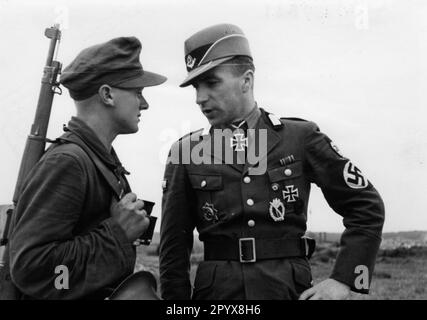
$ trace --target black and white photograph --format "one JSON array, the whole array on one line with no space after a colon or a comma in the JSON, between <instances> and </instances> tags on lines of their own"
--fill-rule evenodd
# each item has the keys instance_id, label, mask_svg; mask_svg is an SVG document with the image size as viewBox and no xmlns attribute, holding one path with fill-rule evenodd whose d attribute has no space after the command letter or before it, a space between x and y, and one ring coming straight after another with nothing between
<instances>
[{"instance_id":1,"label":"black and white photograph","mask_svg":"<svg viewBox=\"0 0 427 320\"><path fill-rule=\"evenodd\" d=\"M176 319L183 316L200 317L209 313L225 318L234 315L260 315L267 310L254 302L276 300L427 300L427 216L425 200L427 189L427 3L420 0L268 0L264 1L222 0L149 0L109 1L0 0L1 75L0 82L0 300L164 300L161 313ZM210 301L209 309L197 302Z\"/></svg>"}]
</instances>

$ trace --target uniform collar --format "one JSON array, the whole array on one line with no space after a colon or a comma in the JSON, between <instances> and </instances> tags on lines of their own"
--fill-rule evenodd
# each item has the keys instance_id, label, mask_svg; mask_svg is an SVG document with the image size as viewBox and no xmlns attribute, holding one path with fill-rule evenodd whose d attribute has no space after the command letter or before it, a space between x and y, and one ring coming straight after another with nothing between
<instances>
[{"instance_id":1,"label":"uniform collar","mask_svg":"<svg viewBox=\"0 0 427 320\"><path fill-rule=\"evenodd\" d=\"M253 109L247 115L243 120L245 120L248 126L248 129L254 129L256 126L261 114L260 108L258 106L256 102L255 105Z\"/></svg>"},{"instance_id":2,"label":"uniform collar","mask_svg":"<svg viewBox=\"0 0 427 320\"><path fill-rule=\"evenodd\" d=\"M259 118L261 122L262 120L267 124L276 130L278 130L284 127L284 126L281 120L275 115L271 113L267 112L263 109L261 107L260 111L261 115Z\"/></svg>"}]
</instances>

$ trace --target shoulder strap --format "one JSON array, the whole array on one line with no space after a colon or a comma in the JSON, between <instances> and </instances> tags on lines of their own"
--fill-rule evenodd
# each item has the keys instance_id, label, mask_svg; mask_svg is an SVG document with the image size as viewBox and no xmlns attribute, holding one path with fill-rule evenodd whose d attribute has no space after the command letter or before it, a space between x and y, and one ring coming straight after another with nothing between
<instances>
[{"instance_id":1,"label":"shoulder strap","mask_svg":"<svg viewBox=\"0 0 427 320\"><path fill-rule=\"evenodd\" d=\"M65 137L61 137L57 139L66 143L72 143L78 145L89 157L93 162L96 167L103 176L109 185L112 189L119 200L121 199L125 192L124 187L120 181L119 177L116 177L114 173L106 167L106 166L92 150L85 144Z\"/></svg>"}]
</instances>

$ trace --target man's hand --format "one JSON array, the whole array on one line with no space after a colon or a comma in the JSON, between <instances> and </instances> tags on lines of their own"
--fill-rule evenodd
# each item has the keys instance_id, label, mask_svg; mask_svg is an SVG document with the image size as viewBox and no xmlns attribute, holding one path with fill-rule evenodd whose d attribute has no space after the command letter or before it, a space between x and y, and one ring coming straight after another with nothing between
<instances>
[{"instance_id":1,"label":"man's hand","mask_svg":"<svg viewBox=\"0 0 427 320\"><path fill-rule=\"evenodd\" d=\"M347 285L333 279L327 279L308 289L300 295L299 300L344 300L349 298L350 294L350 287Z\"/></svg>"},{"instance_id":2,"label":"man's hand","mask_svg":"<svg viewBox=\"0 0 427 320\"><path fill-rule=\"evenodd\" d=\"M135 241L138 238L145 232L149 225L150 221L145 210L143 210L144 204L143 200L137 199L136 194L132 193L128 193L118 202L114 199L111 204L110 210L111 216L122 228L125 231L126 235L131 242Z\"/></svg>"}]
</instances>

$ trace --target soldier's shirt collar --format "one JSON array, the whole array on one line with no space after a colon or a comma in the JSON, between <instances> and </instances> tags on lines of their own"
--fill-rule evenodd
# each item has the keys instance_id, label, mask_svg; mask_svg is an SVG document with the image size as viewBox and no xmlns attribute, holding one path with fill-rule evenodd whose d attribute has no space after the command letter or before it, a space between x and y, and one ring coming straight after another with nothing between
<instances>
[{"instance_id":1,"label":"soldier's shirt collar","mask_svg":"<svg viewBox=\"0 0 427 320\"><path fill-rule=\"evenodd\" d=\"M70 131L76 135L104 162L115 167L119 161L117 155L112 147L110 153L90 126L89 127L85 121L80 118L73 116L68 123L67 130Z\"/></svg>"}]
</instances>

